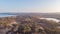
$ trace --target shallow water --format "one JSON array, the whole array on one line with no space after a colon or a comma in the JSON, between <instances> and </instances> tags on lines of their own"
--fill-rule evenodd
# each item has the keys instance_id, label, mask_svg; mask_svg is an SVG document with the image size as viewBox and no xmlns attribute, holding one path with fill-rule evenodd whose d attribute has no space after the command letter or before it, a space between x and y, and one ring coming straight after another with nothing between
<instances>
[{"instance_id":1,"label":"shallow water","mask_svg":"<svg viewBox=\"0 0 60 34\"><path fill-rule=\"evenodd\" d=\"M39 18L41 19L52 20L58 22L60 22L60 20L53 18Z\"/></svg>"}]
</instances>

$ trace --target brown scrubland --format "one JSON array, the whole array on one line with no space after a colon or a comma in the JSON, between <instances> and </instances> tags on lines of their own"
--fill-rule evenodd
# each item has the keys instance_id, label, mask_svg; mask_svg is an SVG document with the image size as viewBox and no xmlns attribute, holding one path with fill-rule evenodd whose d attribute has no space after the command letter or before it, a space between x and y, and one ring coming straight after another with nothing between
<instances>
[{"instance_id":1,"label":"brown scrubland","mask_svg":"<svg viewBox=\"0 0 60 34\"><path fill-rule=\"evenodd\" d=\"M60 25L59 24L53 21L48 21L44 19L39 19L42 17L38 16L15 16L17 17L11 16L13 17L6 17L0 18L0 33L3 34L60 34L60 29L59 29L56 27Z\"/></svg>"}]
</instances>

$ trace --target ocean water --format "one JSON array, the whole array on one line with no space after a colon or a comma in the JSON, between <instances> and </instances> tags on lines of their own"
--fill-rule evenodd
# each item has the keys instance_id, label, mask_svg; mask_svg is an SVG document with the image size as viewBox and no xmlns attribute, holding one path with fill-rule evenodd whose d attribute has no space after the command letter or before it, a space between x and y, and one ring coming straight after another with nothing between
<instances>
[{"instance_id":1,"label":"ocean water","mask_svg":"<svg viewBox=\"0 0 60 34\"><path fill-rule=\"evenodd\" d=\"M0 14L0 17L6 17L15 16L17 15L7 14Z\"/></svg>"}]
</instances>

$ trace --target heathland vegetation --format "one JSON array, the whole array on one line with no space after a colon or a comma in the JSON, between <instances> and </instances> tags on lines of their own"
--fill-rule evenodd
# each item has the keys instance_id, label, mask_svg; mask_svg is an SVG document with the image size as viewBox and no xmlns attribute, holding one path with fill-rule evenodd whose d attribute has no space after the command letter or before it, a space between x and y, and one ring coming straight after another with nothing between
<instances>
[{"instance_id":1,"label":"heathland vegetation","mask_svg":"<svg viewBox=\"0 0 60 34\"><path fill-rule=\"evenodd\" d=\"M39 19L42 17L38 16L18 16L14 17L6 17L0 18L0 33L3 34L60 34L60 28L56 28L59 26L59 23L55 23L57 22L51 20L49 21L45 19Z\"/></svg>"}]
</instances>

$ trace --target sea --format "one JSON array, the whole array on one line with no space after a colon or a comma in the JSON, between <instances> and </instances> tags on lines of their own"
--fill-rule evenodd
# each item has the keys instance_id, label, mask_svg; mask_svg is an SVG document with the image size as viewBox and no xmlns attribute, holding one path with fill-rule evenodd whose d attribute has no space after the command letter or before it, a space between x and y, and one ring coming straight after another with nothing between
<instances>
[{"instance_id":1,"label":"sea","mask_svg":"<svg viewBox=\"0 0 60 34\"><path fill-rule=\"evenodd\" d=\"M15 16L17 15L11 14L0 14L0 17L6 17Z\"/></svg>"}]
</instances>

